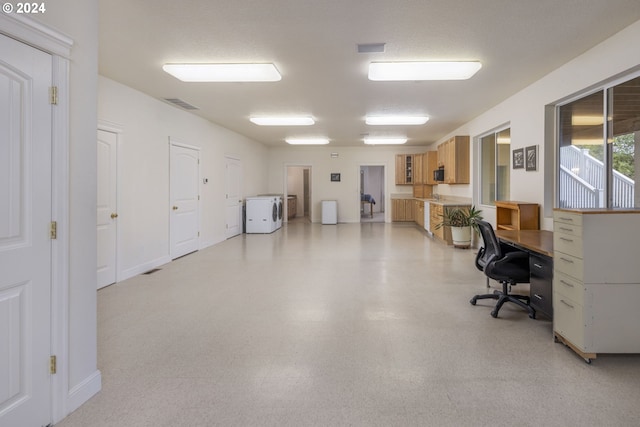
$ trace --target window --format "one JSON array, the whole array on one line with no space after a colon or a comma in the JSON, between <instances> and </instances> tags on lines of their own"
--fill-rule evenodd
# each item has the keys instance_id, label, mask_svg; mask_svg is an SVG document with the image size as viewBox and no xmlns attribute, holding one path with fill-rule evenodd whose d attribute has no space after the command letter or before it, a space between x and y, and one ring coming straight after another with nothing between
<instances>
[{"instance_id":1,"label":"window","mask_svg":"<svg viewBox=\"0 0 640 427\"><path fill-rule=\"evenodd\" d=\"M623 83L606 87L572 102L558 107L559 150L557 206L565 208L593 208L618 207L627 208L640 206L635 189L635 149L640 143L640 76Z\"/></svg>"},{"instance_id":2,"label":"window","mask_svg":"<svg viewBox=\"0 0 640 427\"><path fill-rule=\"evenodd\" d=\"M480 165L481 183L480 196L481 204L486 205L494 205L496 200L508 200L510 193L510 128L506 128L495 132L492 132L480 138Z\"/></svg>"}]
</instances>

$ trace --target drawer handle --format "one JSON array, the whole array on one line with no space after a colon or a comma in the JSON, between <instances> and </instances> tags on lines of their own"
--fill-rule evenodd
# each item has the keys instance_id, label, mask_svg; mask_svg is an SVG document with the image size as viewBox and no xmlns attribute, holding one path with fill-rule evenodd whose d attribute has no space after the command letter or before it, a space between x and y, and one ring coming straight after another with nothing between
<instances>
[{"instance_id":1,"label":"drawer handle","mask_svg":"<svg viewBox=\"0 0 640 427\"><path fill-rule=\"evenodd\" d=\"M558 228L563 231L573 232L574 230L572 228L560 227Z\"/></svg>"},{"instance_id":2,"label":"drawer handle","mask_svg":"<svg viewBox=\"0 0 640 427\"><path fill-rule=\"evenodd\" d=\"M563 304L571 308L572 309L576 308L572 305L563 300L560 300Z\"/></svg>"},{"instance_id":3,"label":"drawer handle","mask_svg":"<svg viewBox=\"0 0 640 427\"><path fill-rule=\"evenodd\" d=\"M573 239L563 238L565 237L560 237L560 241L561 240L568 242L573 242Z\"/></svg>"},{"instance_id":4,"label":"drawer handle","mask_svg":"<svg viewBox=\"0 0 640 427\"><path fill-rule=\"evenodd\" d=\"M543 300L543 297L539 296L538 294L534 294L534 297L540 300Z\"/></svg>"},{"instance_id":5,"label":"drawer handle","mask_svg":"<svg viewBox=\"0 0 640 427\"><path fill-rule=\"evenodd\" d=\"M562 217L558 218L564 221L568 221L573 222L573 218Z\"/></svg>"},{"instance_id":6,"label":"drawer handle","mask_svg":"<svg viewBox=\"0 0 640 427\"><path fill-rule=\"evenodd\" d=\"M559 258L563 261L565 261L565 262L573 264L574 263L573 260L567 259L563 257Z\"/></svg>"},{"instance_id":7,"label":"drawer handle","mask_svg":"<svg viewBox=\"0 0 640 427\"><path fill-rule=\"evenodd\" d=\"M574 285L563 280L560 280L560 284L561 283L572 288L574 287Z\"/></svg>"},{"instance_id":8,"label":"drawer handle","mask_svg":"<svg viewBox=\"0 0 640 427\"><path fill-rule=\"evenodd\" d=\"M542 269L543 267L541 264L535 263L533 265L538 268Z\"/></svg>"}]
</instances>

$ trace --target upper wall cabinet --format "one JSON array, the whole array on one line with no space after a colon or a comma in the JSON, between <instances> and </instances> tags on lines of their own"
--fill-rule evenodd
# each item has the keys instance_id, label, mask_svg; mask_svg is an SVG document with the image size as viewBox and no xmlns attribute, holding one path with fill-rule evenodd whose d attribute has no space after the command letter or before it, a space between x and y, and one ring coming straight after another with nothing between
<instances>
[{"instance_id":1,"label":"upper wall cabinet","mask_svg":"<svg viewBox=\"0 0 640 427\"><path fill-rule=\"evenodd\" d=\"M396 185L412 185L414 176L414 159L412 154L400 154L396 156Z\"/></svg>"},{"instance_id":2,"label":"upper wall cabinet","mask_svg":"<svg viewBox=\"0 0 640 427\"><path fill-rule=\"evenodd\" d=\"M443 183L448 184L466 184L470 183L470 155L469 136L455 136L442 143L438 147L438 166L444 166L444 179Z\"/></svg>"}]
</instances>

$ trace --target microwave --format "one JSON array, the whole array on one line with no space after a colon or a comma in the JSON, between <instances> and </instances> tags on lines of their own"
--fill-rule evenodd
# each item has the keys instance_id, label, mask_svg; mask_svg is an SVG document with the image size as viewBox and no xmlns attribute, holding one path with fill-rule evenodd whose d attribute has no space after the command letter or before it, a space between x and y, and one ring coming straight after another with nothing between
<instances>
[{"instance_id":1,"label":"microwave","mask_svg":"<svg viewBox=\"0 0 640 427\"><path fill-rule=\"evenodd\" d=\"M444 168L442 167L433 171L434 175L434 181L441 182L445 181L444 180Z\"/></svg>"}]
</instances>

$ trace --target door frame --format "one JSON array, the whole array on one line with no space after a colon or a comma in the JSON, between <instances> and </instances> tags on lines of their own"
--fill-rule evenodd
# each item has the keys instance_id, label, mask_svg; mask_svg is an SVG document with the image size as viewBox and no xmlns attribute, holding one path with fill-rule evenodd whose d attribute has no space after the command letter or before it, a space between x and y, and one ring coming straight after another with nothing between
<instances>
[{"instance_id":1,"label":"door frame","mask_svg":"<svg viewBox=\"0 0 640 427\"><path fill-rule=\"evenodd\" d=\"M312 223L313 213L313 199L312 201L314 179L313 174L313 165L309 163L284 163L283 182L283 224L288 222L288 171L290 167L307 168L309 169L310 180L309 197L310 202L309 205L309 219ZM297 202L300 203L300 198Z\"/></svg>"},{"instance_id":2,"label":"door frame","mask_svg":"<svg viewBox=\"0 0 640 427\"><path fill-rule=\"evenodd\" d=\"M51 273L51 353L57 356L57 373L51 377L51 418L54 425L100 390L101 384L99 370L95 375L69 391L69 335L69 267L69 183L69 72L73 39L41 23L21 15L2 13L0 17L0 33L52 55L52 84L58 88L58 103L52 110L52 160L51 193L52 197L51 220L57 222L57 238L51 241L52 268Z\"/></svg>"},{"instance_id":3,"label":"door frame","mask_svg":"<svg viewBox=\"0 0 640 427\"><path fill-rule=\"evenodd\" d=\"M116 134L116 212L120 212L121 202L121 178L122 174L120 156L121 147L124 139L123 134L123 126L117 123L108 121L106 120L98 119L98 125L97 129L100 130ZM121 268L121 257L119 256L121 252L121 228L119 224L122 220L116 221L116 254L115 277L116 283L120 281L122 277Z\"/></svg>"},{"instance_id":4,"label":"door frame","mask_svg":"<svg viewBox=\"0 0 640 427\"><path fill-rule=\"evenodd\" d=\"M388 166L386 162L377 162L372 163L359 163L357 166L357 174L358 178L356 184L356 193L358 198L357 209L357 214L358 222L361 222L360 213L361 205L360 200L360 172L362 167L368 167L372 166L377 167L383 167L384 193L384 223L391 222L390 213L391 209L387 207L390 206L390 200L388 190L388 182L387 178Z\"/></svg>"},{"instance_id":5,"label":"door frame","mask_svg":"<svg viewBox=\"0 0 640 427\"><path fill-rule=\"evenodd\" d=\"M230 237L228 236L226 226L225 229L225 240L242 235L244 231L243 228L243 224L244 220L243 216L244 194L244 172L242 160L239 155L225 154L224 156L225 168L227 167L229 161L236 161L240 163L241 172L240 181L240 198L241 196L239 207L239 222L240 232L235 235ZM225 194L226 194L228 187L228 175L225 169ZM225 209L224 214L225 226L227 220L226 211L227 206L226 203L226 198L225 201Z\"/></svg>"}]
</instances>

